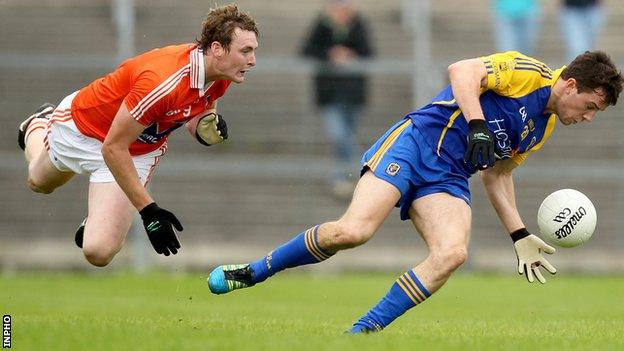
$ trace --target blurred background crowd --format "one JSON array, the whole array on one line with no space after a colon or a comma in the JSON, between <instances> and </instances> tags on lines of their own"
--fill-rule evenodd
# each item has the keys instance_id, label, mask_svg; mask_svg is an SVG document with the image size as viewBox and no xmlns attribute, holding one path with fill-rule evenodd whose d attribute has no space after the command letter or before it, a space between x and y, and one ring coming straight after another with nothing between
<instances>
[{"instance_id":1,"label":"blurred background crowd","mask_svg":"<svg viewBox=\"0 0 624 351\"><path fill-rule=\"evenodd\" d=\"M257 66L242 85L233 86L219 102L219 110L228 120L230 141L207 149L182 132L171 135L169 150L158 170L150 191L184 223L181 254L170 258L155 256L140 225L132 229L128 244L112 266L143 270L155 267L206 269L217 263L245 261L262 255L303 228L341 214L359 174L360 153L400 117L426 103L447 82L446 67L452 62L504 50L518 50L537 58L556 69L586 49L605 49L620 67L624 62L624 7L616 0L591 1L575 0L391 0L385 1L363 0L241 0L236 3L259 22L260 32ZM156 47L194 41L211 3L206 1L124 0L0 0L0 156L0 193L2 197L0 216L0 270L73 268L90 269L73 243L73 232L86 215L86 176L47 196L31 193L25 185L26 165L15 141L17 124L45 100L56 104L63 96L111 70L125 58ZM578 249L561 250L550 262L570 271L610 272L624 271L624 233L624 138L620 135L624 121L621 104L600 115L592 124L557 129L546 145L515 172L518 206L530 230L536 231L536 211L544 196L560 188L575 188L590 196L598 210L598 225L593 239ZM313 269L385 269L408 266L425 253L424 243L412 233L409 222L399 222L397 212L367 245L334 258L335 263ZM482 191L478 177L473 177L473 229L467 269L515 271L515 260L511 242Z\"/></svg>"}]
</instances>

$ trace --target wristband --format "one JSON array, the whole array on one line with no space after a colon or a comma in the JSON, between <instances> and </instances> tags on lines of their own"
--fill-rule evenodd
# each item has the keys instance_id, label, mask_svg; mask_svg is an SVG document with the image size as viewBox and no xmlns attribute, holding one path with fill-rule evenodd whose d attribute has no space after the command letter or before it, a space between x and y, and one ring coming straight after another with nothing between
<instances>
[{"instance_id":1,"label":"wristband","mask_svg":"<svg viewBox=\"0 0 624 351\"><path fill-rule=\"evenodd\" d=\"M142 217L153 213L159 208L157 204L154 202L151 203L143 208L143 209L139 211L139 213Z\"/></svg>"},{"instance_id":2,"label":"wristband","mask_svg":"<svg viewBox=\"0 0 624 351\"><path fill-rule=\"evenodd\" d=\"M526 228L521 228L511 233L510 236L514 243L519 240L531 235Z\"/></svg>"}]
</instances>

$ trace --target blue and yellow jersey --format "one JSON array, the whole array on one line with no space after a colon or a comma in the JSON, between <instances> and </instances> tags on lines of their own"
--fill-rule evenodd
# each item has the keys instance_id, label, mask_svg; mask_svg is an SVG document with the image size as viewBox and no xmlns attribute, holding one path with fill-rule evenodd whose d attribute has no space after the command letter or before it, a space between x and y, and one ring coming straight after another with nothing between
<instances>
[{"instance_id":1,"label":"blue and yellow jersey","mask_svg":"<svg viewBox=\"0 0 624 351\"><path fill-rule=\"evenodd\" d=\"M510 158L518 165L523 163L529 153L540 149L554 129L557 115L544 112L552 87L565 67L553 71L543 63L518 52L511 51L482 57L487 71L487 88L481 90L480 101L489 129L495 137L497 159L505 160ZM463 159L467 144L468 124L456 102L450 85L444 89L426 106L406 116L411 119L438 155L446 159L467 175L475 173L475 169L470 165L465 163Z\"/></svg>"}]
</instances>

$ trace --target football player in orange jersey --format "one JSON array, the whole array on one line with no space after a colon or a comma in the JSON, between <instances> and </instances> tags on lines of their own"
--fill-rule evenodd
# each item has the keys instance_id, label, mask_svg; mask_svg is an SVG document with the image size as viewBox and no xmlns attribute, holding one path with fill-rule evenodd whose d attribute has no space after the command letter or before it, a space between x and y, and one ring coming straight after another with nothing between
<instances>
[{"instance_id":1,"label":"football player in orange jersey","mask_svg":"<svg viewBox=\"0 0 624 351\"><path fill-rule=\"evenodd\" d=\"M258 46L258 28L252 17L232 4L210 10L203 24L200 37L195 43L169 46L156 49L126 60L113 72L64 98L58 106L45 104L19 125L18 142L29 164L27 186L35 192L48 194L67 182L76 174L88 174L90 178L87 217L76 233L76 244L81 247L87 260L95 266L106 266L121 249L135 212L139 211L150 241L157 253L166 255L176 254L181 245L175 232L184 229L174 214L158 206L145 187L155 167L165 152L167 136L183 124L201 144L210 145L227 139L227 126L223 117L216 112L216 100L225 93L231 82L242 83L247 72L256 65L255 51Z\"/></svg>"}]
</instances>

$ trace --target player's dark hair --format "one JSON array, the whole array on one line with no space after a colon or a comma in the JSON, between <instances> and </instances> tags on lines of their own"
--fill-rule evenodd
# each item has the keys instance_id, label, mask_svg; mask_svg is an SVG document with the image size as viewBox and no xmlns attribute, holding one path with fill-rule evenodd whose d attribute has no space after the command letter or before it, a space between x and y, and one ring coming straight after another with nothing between
<instances>
[{"instance_id":1,"label":"player's dark hair","mask_svg":"<svg viewBox=\"0 0 624 351\"><path fill-rule=\"evenodd\" d=\"M216 8L211 8L202 24L202 30L201 37L195 40L201 50L205 51L214 41L219 42L228 51L235 28L239 28L246 31L253 31L258 36L259 34L256 22L248 13L241 12L234 3Z\"/></svg>"},{"instance_id":2,"label":"player's dark hair","mask_svg":"<svg viewBox=\"0 0 624 351\"><path fill-rule=\"evenodd\" d=\"M622 90L624 79L621 73L606 53L602 51L588 51L577 56L566 68L561 75L562 79L574 78L577 83L578 92L592 92L598 88L603 88L605 92L605 103L611 105L615 105L619 95Z\"/></svg>"}]
</instances>

